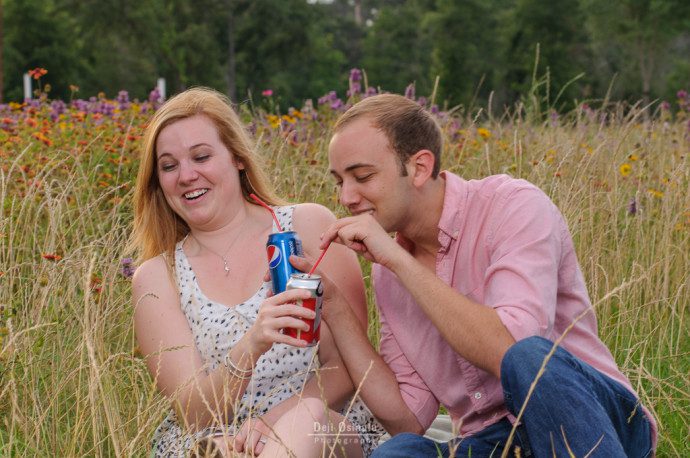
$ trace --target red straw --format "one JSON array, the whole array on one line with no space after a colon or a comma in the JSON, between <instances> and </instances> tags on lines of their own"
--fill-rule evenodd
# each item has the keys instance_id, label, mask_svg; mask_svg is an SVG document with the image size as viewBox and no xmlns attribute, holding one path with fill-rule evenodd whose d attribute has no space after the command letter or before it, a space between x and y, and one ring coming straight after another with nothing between
<instances>
[{"instance_id":1,"label":"red straw","mask_svg":"<svg viewBox=\"0 0 690 458\"><path fill-rule=\"evenodd\" d=\"M320 263L329 247L331 242L328 243L328 244L323 250L321 254L307 275L309 278L313 274L317 267L319 263Z\"/></svg>"},{"instance_id":2,"label":"red straw","mask_svg":"<svg viewBox=\"0 0 690 458\"><path fill-rule=\"evenodd\" d=\"M279 232L283 232L283 230L272 208L270 207L265 203L257 196L253 193L252 194L251 192L250 197L254 200L260 205L269 210L278 228Z\"/></svg>"}]
</instances>

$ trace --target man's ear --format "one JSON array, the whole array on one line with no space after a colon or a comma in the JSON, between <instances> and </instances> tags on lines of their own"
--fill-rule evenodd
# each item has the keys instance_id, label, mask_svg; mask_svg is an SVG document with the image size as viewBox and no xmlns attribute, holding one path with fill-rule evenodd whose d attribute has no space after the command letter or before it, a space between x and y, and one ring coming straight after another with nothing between
<instances>
[{"instance_id":1,"label":"man's ear","mask_svg":"<svg viewBox=\"0 0 690 458\"><path fill-rule=\"evenodd\" d=\"M435 158L433 153L429 150L424 149L419 151L410 157L410 160L408 161L409 173L412 177L414 186L420 187L426 183L432 176L435 163Z\"/></svg>"}]
</instances>

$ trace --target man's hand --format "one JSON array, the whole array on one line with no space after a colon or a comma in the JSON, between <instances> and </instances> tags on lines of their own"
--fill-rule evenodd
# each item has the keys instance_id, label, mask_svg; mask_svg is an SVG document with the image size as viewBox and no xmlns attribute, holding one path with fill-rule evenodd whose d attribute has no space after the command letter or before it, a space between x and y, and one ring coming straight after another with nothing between
<instances>
[{"instance_id":1,"label":"man's hand","mask_svg":"<svg viewBox=\"0 0 690 458\"><path fill-rule=\"evenodd\" d=\"M320 248L324 249L333 241L348 247L368 260L389 267L393 261L394 256L402 249L370 214L363 214L345 218L336 221L327 229L321 237L322 242Z\"/></svg>"},{"instance_id":2,"label":"man's hand","mask_svg":"<svg viewBox=\"0 0 690 458\"><path fill-rule=\"evenodd\" d=\"M325 321L331 319L336 320L336 317L342 312L350 312L342 308L350 306L342 295L336 284L328 277L318 269L314 272L320 276L323 288L323 302L321 314L321 318ZM309 272L313 266L313 262L305 258L292 255L289 260L292 265L301 271L305 272Z\"/></svg>"}]
</instances>

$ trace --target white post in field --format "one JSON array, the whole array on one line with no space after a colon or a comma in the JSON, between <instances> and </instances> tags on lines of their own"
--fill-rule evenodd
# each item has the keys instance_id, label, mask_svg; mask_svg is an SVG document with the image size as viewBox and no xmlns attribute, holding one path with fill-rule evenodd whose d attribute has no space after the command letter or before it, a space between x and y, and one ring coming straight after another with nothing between
<instances>
[{"instance_id":1,"label":"white post in field","mask_svg":"<svg viewBox=\"0 0 690 458\"><path fill-rule=\"evenodd\" d=\"M157 88L160 95L160 102L161 102L165 101L166 97L166 83L165 78L158 78L157 83Z\"/></svg>"},{"instance_id":2,"label":"white post in field","mask_svg":"<svg viewBox=\"0 0 690 458\"><path fill-rule=\"evenodd\" d=\"M32 97L32 86L31 77L28 73L24 73L23 76L24 100L33 98Z\"/></svg>"}]
</instances>

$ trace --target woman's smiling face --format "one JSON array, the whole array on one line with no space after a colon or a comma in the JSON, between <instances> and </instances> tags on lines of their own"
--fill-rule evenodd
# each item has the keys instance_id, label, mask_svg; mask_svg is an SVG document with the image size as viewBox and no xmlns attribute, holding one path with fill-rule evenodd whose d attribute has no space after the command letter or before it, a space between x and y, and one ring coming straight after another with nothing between
<instances>
[{"instance_id":1,"label":"woman's smiling face","mask_svg":"<svg viewBox=\"0 0 690 458\"><path fill-rule=\"evenodd\" d=\"M215 125L209 118L203 115L198 115L176 121L163 128L159 134L156 143L157 174L162 191L170 207L191 227L211 230L221 224L233 198L242 198L239 173L243 166L237 162L234 156L222 142Z\"/></svg>"}]
</instances>

